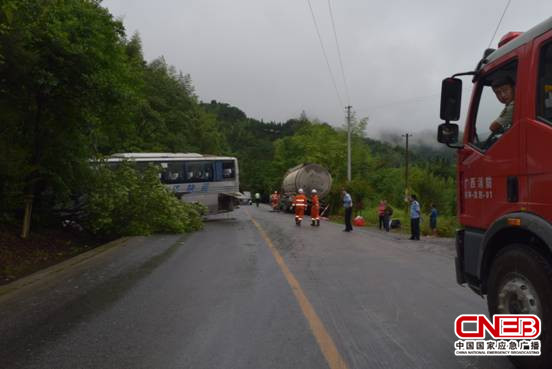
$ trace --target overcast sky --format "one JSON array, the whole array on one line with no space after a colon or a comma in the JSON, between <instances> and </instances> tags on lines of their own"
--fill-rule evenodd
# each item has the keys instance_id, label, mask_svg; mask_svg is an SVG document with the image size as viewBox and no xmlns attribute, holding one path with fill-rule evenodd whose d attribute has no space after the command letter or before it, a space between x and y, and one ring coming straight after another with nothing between
<instances>
[{"instance_id":1,"label":"overcast sky","mask_svg":"<svg viewBox=\"0 0 552 369\"><path fill-rule=\"evenodd\" d=\"M104 0L103 5L123 20L128 35L138 32L141 36L145 58L149 61L163 55L167 62L183 72L191 75L197 96L204 101L216 100L234 105L253 118L281 122L299 116L303 110L310 116L337 126L344 124L344 106L350 104L358 117L369 117L368 134L377 137L382 130L398 130L415 133L425 129L435 130L439 120L438 112L441 79L453 73L473 69L487 46L508 0L463 0L399 1L331 0L335 23L350 99L344 86L327 0L310 0L341 100L336 92L315 29L307 0ZM525 31L552 15L552 0L512 0L492 45L496 47L498 41L507 31ZM465 87L464 102L468 100L469 88Z\"/></svg>"}]
</instances>

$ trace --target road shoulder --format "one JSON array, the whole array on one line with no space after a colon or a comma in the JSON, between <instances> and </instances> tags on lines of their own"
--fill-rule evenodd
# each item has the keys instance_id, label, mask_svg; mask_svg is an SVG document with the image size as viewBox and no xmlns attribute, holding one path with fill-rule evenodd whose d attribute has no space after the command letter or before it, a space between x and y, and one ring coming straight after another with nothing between
<instances>
[{"instance_id":1,"label":"road shoulder","mask_svg":"<svg viewBox=\"0 0 552 369\"><path fill-rule=\"evenodd\" d=\"M128 237L123 237L118 239L97 247L93 249L41 270L29 275L16 280L8 284L0 286L0 303L10 295L15 292L39 283L44 283L57 276L64 271L82 264L94 257L105 252L124 245L132 238Z\"/></svg>"}]
</instances>

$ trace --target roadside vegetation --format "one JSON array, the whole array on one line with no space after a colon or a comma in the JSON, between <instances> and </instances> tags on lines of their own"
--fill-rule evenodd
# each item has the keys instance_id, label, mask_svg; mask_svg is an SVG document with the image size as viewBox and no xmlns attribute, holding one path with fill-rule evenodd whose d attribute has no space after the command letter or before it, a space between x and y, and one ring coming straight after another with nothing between
<instances>
[{"instance_id":1,"label":"roadside vegetation","mask_svg":"<svg viewBox=\"0 0 552 369\"><path fill-rule=\"evenodd\" d=\"M327 167L334 178L334 187L327 201L330 205L328 214L338 214L341 209L340 188L347 186L353 195L356 213L370 214L380 199L387 199L397 211L404 207L404 152L401 147L374 140L364 135L367 121L355 119L352 142L352 183L346 183L346 130L311 118L306 113L285 122L266 122L248 118L239 108L217 101L201 102L195 94L190 76L177 70L160 57L150 61L144 59L139 34L127 35L121 21L115 18L96 0L4 0L0 6L0 257L4 266L9 254L10 265L27 262L31 254L43 261L43 254L71 255L99 242L125 235L144 235L162 232L188 232L201 228L202 207L181 203L162 187L154 168L140 173L127 164L113 171L91 165L91 161L119 152L195 152L207 154L236 156L239 160L241 189L261 193L266 201L271 192L279 188L286 169L305 162L315 162ZM410 159L410 191L417 194L426 212L433 201L441 213L439 233L449 235L453 227L450 221L455 213L455 180L451 152L437 150L427 146L413 146ZM26 211L31 213L31 232L24 247L17 241ZM0 276L18 274L0 269ZM62 251L59 244L67 244L69 252ZM29 242L42 236L44 242ZM36 252L28 251L35 245Z\"/></svg>"},{"instance_id":2,"label":"roadside vegetation","mask_svg":"<svg viewBox=\"0 0 552 369\"><path fill-rule=\"evenodd\" d=\"M206 212L206 208L199 204L191 204L180 201L159 182L159 169L152 166L143 171L139 171L130 163L124 163L113 169L100 165L88 186L83 199L82 219L78 219L74 224L81 225L91 233L99 237L115 238L125 235L147 235L155 233L181 233L193 231L202 228L202 217Z\"/></svg>"},{"instance_id":3,"label":"roadside vegetation","mask_svg":"<svg viewBox=\"0 0 552 369\"><path fill-rule=\"evenodd\" d=\"M438 217L437 231L437 235L441 237L453 237L456 230L460 227L455 215L442 215ZM402 208L394 208L392 219L400 221L401 227L397 229L392 229L391 231L410 234L410 220L409 211L404 204ZM363 217L367 226L378 227L379 221L377 205L373 207L361 210L356 214ZM424 212L422 215L422 221L420 225L420 229L421 235L427 236L431 236L432 232L429 226L429 212ZM343 216L336 216L333 218L343 223Z\"/></svg>"}]
</instances>

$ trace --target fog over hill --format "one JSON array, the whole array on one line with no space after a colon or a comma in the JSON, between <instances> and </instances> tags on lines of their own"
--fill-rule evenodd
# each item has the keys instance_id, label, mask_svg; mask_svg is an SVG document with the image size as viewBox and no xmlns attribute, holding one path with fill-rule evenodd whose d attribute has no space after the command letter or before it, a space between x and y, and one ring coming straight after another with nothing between
<instances>
[{"instance_id":1,"label":"fog over hill","mask_svg":"<svg viewBox=\"0 0 552 369\"><path fill-rule=\"evenodd\" d=\"M434 130L424 129L410 133L409 142L409 149L414 153L426 158L443 158L451 160L455 157L456 151L442 144L437 141L437 126ZM379 131L375 137L369 137L376 140L405 149L405 133L398 130L388 129Z\"/></svg>"}]
</instances>

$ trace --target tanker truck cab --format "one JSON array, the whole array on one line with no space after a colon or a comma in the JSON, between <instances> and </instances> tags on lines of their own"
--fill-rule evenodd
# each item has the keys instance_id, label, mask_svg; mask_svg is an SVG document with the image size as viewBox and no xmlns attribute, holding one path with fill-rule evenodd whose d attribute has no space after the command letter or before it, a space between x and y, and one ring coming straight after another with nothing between
<instances>
[{"instance_id":1,"label":"tanker truck cab","mask_svg":"<svg viewBox=\"0 0 552 369\"><path fill-rule=\"evenodd\" d=\"M528 368L552 367L552 157L551 153L552 143L552 17L524 33L511 32L502 37L496 50L488 49L474 71L456 74L443 80L441 99L441 119L446 120L438 128L438 141L457 149L457 202L458 216L462 229L457 232L456 274L458 283L467 285L480 295L486 295L490 314L537 314L542 320L541 357L511 357L517 367ZM459 121L462 89L461 76L472 76L473 88L462 139L458 145L459 127L450 121Z\"/></svg>"}]
</instances>

